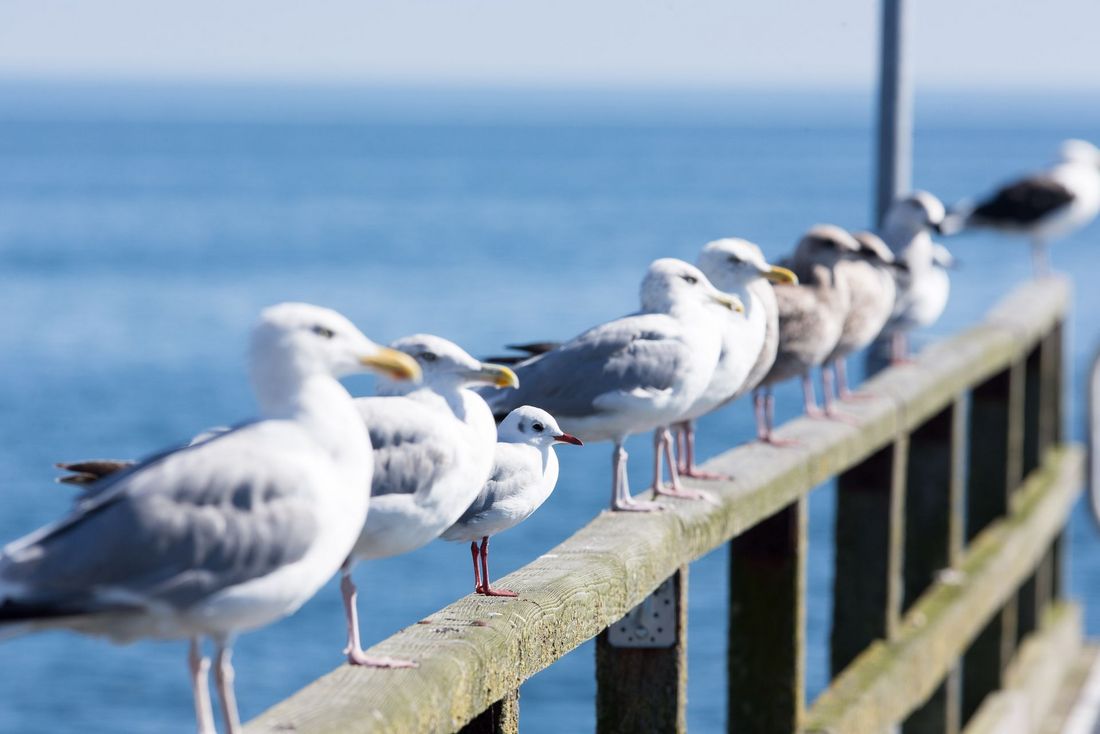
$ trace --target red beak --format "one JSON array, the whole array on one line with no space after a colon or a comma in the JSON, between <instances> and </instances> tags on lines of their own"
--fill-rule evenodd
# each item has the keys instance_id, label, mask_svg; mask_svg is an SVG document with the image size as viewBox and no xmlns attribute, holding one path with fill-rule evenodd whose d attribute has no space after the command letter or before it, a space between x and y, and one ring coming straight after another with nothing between
<instances>
[{"instance_id":1,"label":"red beak","mask_svg":"<svg viewBox=\"0 0 1100 734\"><path fill-rule=\"evenodd\" d=\"M574 436L566 433L563 433L555 437L555 442L563 443L567 443L579 446L583 446L582 441Z\"/></svg>"}]
</instances>

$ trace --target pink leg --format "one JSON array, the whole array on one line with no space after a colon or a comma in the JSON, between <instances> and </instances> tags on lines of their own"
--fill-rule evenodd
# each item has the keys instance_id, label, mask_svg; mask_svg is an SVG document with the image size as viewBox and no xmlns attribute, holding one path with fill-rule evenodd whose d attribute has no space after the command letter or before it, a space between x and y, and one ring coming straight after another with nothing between
<instances>
[{"instance_id":1,"label":"pink leg","mask_svg":"<svg viewBox=\"0 0 1100 734\"><path fill-rule=\"evenodd\" d=\"M892 347L891 364L895 366L900 365L911 364L915 361L909 354L907 333L899 331L892 334Z\"/></svg>"},{"instance_id":2,"label":"pink leg","mask_svg":"<svg viewBox=\"0 0 1100 734\"><path fill-rule=\"evenodd\" d=\"M825 405L824 414L830 419L849 424L854 424L856 419L846 414L836 408L835 401L835 387L833 381L834 374L828 365L822 367L822 376L824 399Z\"/></svg>"},{"instance_id":3,"label":"pink leg","mask_svg":"<svg viewBox=\"0 0 1100 734\"><path fill-rule=\"evenodd\" d=\"M612 494L610 507L611 511L629 511L640 512L659 511L665 509L663 505L652 501L634 499L630 494L627 470L627 459L628 455L623 445L623 439L617 439L615 445L612 460L613 465Z\"/></svg>"},{"instance_id":4,"label":"pink leg","mask_svg":"<svg viewBox=\"0 0 1100 734\"><path fill-rule=\"evenodd\" d=\"M208 674L210 667L210 661L202 654L200 640L196 638L191 638L188 661L193 691L198 734L216 734L209 691Z\"/></svg>"},{"instance_id":5,"label":"pink leg","mask_svg":"<svg viewBox=\"0 0 1100 734\"><path fill-rule=\"evenodd\" d=\"M729 476L717 473L709 472L697 468L695 460L695 428L693 422L689 421L682 424L685 450L682 456L686 457L679 472L680 476L703 480L730 480Z\"/></svg>"},{"instance_id":6,"label":"pink leg","mask_svg":"<svg viewBox=\"0 0 1100 734\"><path fill-rule=\"evenodd\" d=\"M471 541L471 553L472 557L475 583L474 592L477 593L481 593L481 589L482 583L480 577L478 558L478 545L476 541Z\"/></svg>"},{"instance_id":7,"label":"pink leg","mask_svg":"<svg viewBox=\"0 0 1100 734\"><path fill-rule=\"evenodd\" d=\"M482 588L480 593L487 596L514 597L518 597L518 594L510 590L498 588L496 589L492 588L490 584L487 563L489 536L483 536L480 552L483 582Z\"/></svg>"},{"instance_id":8,"label":"pink leg","mask_svg":"<svg viewBox=\"0 0 1100 734\"><path fill-rule=\"evenodd\" d=\"M864 391L851 391L846 372L846 360L842 358L834 361L834 367L837 380L838 393L841 400L846 401L853 401L873 399L875 396Z\"/></svg>"},{"instance_id":9,"label":"pink leg","mask_svg":"<svg viewBox=\"0 0 1100 734\"><path fill-rule=\"evenodd\" d=\"M231 661L231 651L226 639L217 640L215 680L218 691L222 714L227 734L240 734L241 728L238 709L233 686L235 676Z\"/></svg>"},{"instance_id":10,"label":"pink leg","mask_svg":"<svg viewBox=\"0 0 1100 734\"><path fill-rule=\"evenodd\" d=\"M758 416L758 434L761 441L766 444L778 447L792 447L799 446L801 442L791 439L780 439L774 435L774 396L770 391L770 387L760 393L760 398Z\"/></svg>"},{"instance_id":11,"label":"pink leg","mask_svg":"<svg viewBox=\"0 0 1100 734\"><path fill-rule=\"evenodd\" d=\"M824 415L816 400L811 374L808 370L801 378L804 401L804 410L806 415L812 418L819 418Z\"/></svg>"},{"instance_id":12,"label":"pink leg","mask_svg":"<svg viewBox=\"0 0 1100 734\"><path fill-rule=\"evenodd\" d=\"M671 451L672 439L668 427L658 428L656 433L661 436L660 444L655 446L655 452L663 450L669 465L670 485L666 487L662 483L654 488L656 494L683 499L715 501L710 493L699 490L685 489L680 483Z\"/></svg>"},{"instance_id":13,"label":"pink leg","mask_svg":"<svg viewBox=\"0 0 1100 734\"><path fill-rule=\"evenodd\" d=\"M386 657L373 657L366 655L361 646L357 610L357 589L351 577L350 559L342 568L342 576L340 585L343 598L347 625L348 642L343 652L347 655L348 663L352 665L385 668L415 668L418 664L412 661L403 660Z\"/></svg>"}]
</instances>

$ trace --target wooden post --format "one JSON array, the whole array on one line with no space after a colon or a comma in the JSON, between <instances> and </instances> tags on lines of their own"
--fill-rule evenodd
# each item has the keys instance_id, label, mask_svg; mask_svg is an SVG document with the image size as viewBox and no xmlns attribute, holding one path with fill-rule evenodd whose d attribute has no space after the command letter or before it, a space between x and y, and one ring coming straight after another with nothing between
<instances>
[{"instance_id":1,"label":"wooden post","mask_svg":"<svg viewBox=\"0 0 1100 734\"><path fill-rule=\"evenodd\" d=\"M904 609L908 609L935 580L940 571L953 565L961 558L963 531L963 464L966 434L964 405L958 399L910 435L905 502ZM955 734L959 731L961 707L961 674L957 666L931 697L903 723L903 734Z\"/></svg>"},{"instance_id":2,"label":"wooden post","mask_svg":"<svg viewBox=\"0 0 1100 734\"><path fill-rule=\"evenodd\" d=\"M1022 464L1024 375L1023 364L1017 363L1006 370L994 376L973 390L971 400L969 436L969 469L967 479L967 540L972 539L991 522L1007 514L1010 495L1020 483Z\"/></svg>"},{"instance_id":3,"label":"wooden post","mask_svg":"<svg viewBox=\"0 0 1100 734\"><path fill-rule=\"evenodd\" d=\"M877 163L875 221L881 226L886 211L896 198L910 189L912 145L912 87L906 52L907 4L905 0L882 0L878 111Z\"/></svg>"},{"instance_id":4,"label":"wooden post","mask_svg":"<svg viewBox=\"0 0 1100 734\"><path fill-rule=\"evenodd\" d=\"M1049 444L1049 428L1044 432L1044 423L1049 427L1049 419L1044 421L1049 395L1049 380L1044 372L1044 362L1049 362L1049 355L1045 360L1043 354L1050 355L1049 349L1044 349L1044 342L1039 342L1027 357L1025 365L1025 390L1023 429L1024 433L1023 446L1022 476L1026 477L1040 465L1042 456Z\"/></svg>"},{"instance_id":5,"label":"wooden post","mask_svg":"<svg viewBox=\"0 0 1100 734\"><path fill-rule=\"evenodd\" d=\"M614 647L609 643L607 629L598 635L596 647L597 709L597 734L630 734L636 732L686 732L687 634L687 565L672 576L677 607L676 638L673 646L658 648Z\"/></svg>"},{"instance_id":6,"label":"wooden post","mask_svg":"<svg viewBox=\"0 0 1100 734\"><path fill-rule=\"evenodd\" d=\"M519 734L519 693L518 689L508 696L495 703L461 729L458 734Z\"/></svg>"},{"instance_id":7,"label":"wooden post","mask_svg":"<svg viewBox=\"0 0 1100 734\"><path fill-rule=\"evenodd\" d=\"M907 609L935 580L940 571L951 566L960 559L963 539L963 463L966 434L964 408L961 400L957 400L910 434L906 486L905 513L904 593L903 609Z\"/></svg>"},{"instance_id":8,"label":"wooden post","mask_svg":"<svg viewBox=\"0 0 1100 734\"><path fill-rule=\"evenodd\" d=\"M802 498L733 540L730 545L730 584L727 730L733 734L788 734L799 729L804 707L804 645L807 514L806 499Z\"/></svg>"},{"instance_id":9,"label":"wooden post","mask_svg":"<svg viewBox=\"0 0 1100 734\"><path fill-rule=\"evenodd\" d=\"M1018 362L975 388L972 393L969 434L969 470L967 480L967 539L972 539L993 521L1007 514L1011 495L1020 484L1023 465L1025 364ZM989 623L964 655L962 693L962 724L966 723L989 693L1001 687L1005 670L1011 659L1017 641L1018 595L1014 595Z\"/></svg>"},{"instance_id":10,"label":"wooden post","mask_svg":"<svg viewBox=\"0 0 1100 734\"><path fill-rule=\"evenodd\" d=\"M883 449L838 477L835 543L836 547L833 623L831 634L831 671L835 677L874 640L893 638L899 621L902 597L902 565L904 522L904 491L907 439L901 436L895 443Z\"/></svg>"}]
</instances>

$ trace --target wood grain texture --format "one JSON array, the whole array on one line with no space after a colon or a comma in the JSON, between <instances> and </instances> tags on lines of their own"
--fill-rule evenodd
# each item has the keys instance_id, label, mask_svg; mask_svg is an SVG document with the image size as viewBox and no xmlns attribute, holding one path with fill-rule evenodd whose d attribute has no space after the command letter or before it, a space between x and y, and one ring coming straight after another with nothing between
<instances>
[{"instance_id":1,"label":"wood grain texture","mask_svg":"<svg viewBox=\"0 0 1100 734\"><path fill-rule=\"evenodd\" d=\"M1051 452L1048 460L1014 498L1011 514L991 525L974 540L958 569L965 577L965 584L939 582L911 608L893 642L877 642L855 660L807 712L804 732L878 732L907 717L934 693L964 651L1036 568L1053 539L1059 534L1079 493L1082 475L1082 451L1075 447Z\"/></svg>"},{"instance_id":2,"label":"wood grain texture","mask_svg":"<svg viewBox=\"0 0 1100 734\"><path fill-rule=\"evenodd\" d=\"M371 648L371 654L417 659L421 666L414 670L383 670L340 667L259 716L247 729L254 732L454 732L515 690L524 681L597 634L636 605L677 570L803 498L819 484L868 458L952 403L972 385L988 378L1029 352L1047 330L1064 316L1069 290L1062 280L1049 279L1023 286L1005 299L988 321L923 351L916 364L884 371L865 385L878 399L844 407L856 420L856 425L801 419L782 426L779 435L803 441L798 448L777 448L753 443L730 450L706 463L705 468L733 476L734 481L705 483L719 503L674 502L675 511L645 515L605 512L549 552L499 582L521 594L519 599L467 596Z\"/></svg>"}]
</instances>

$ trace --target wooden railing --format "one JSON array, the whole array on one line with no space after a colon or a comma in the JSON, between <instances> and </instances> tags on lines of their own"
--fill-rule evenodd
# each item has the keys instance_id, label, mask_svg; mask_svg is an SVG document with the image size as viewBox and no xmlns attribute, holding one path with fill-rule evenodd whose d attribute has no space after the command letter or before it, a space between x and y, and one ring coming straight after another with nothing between
<instances>
[{"instance_id":1,"label":"wooden railing","mask_svg":"<svg viewBox=\"0 0 1100 734\"><path fill-rule=\"evenodd\" d=\"M514 600L468 596L373 647L372 653L420 660L418 670L394 671L341 667L269 710L248 726L250 732L516 732L519 719L518 686L584 642L596 636L597 728L600 733L685 731L687 564L727 543L730 547L730 603L728 625L728 729L732 732L881 732L900 724L904 733L997 731L1003 720L1039 722L1081 638L1080 612L1063 597L1064 526L1080 485L1082 452L1062 443L1063 335L1070 290L1064 280L1048 279L1020 287L993 310L981 324L924 350L917 363L885 370L865 386L876 398L849 406L857 425L801 419L785 425L781 434L802 442L797 449L748 444L725 452L705 465L737 479L708 485L720 503L677 503L675 512L602 514L556 548L500 581L521 594ZM809 491L833 478L838 479L831 685L807 708L804 702L807 504ZM643 635L636 607L642 604L649 625Z\"/></svg>"}]
</instances>

